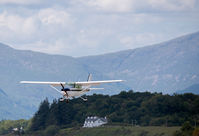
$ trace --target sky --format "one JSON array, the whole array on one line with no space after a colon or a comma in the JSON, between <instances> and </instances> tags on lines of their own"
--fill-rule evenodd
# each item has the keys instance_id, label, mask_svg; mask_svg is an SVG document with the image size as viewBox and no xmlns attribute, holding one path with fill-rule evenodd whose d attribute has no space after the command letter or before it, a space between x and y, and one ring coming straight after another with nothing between
<instances>
[{"instance_id":1,"label":"sky","mask_svg":"<svg viewBox=\"0 0 199 136\"><path fill-rule=\"evenodd\" d=\"M19 49L37 51L52 54L58 54L76 57L101 54L142 47L166 41L180 36L199 31L199 0L0 0L0 42L9 45L14 48Z\"/></svg>"}]
</instances>

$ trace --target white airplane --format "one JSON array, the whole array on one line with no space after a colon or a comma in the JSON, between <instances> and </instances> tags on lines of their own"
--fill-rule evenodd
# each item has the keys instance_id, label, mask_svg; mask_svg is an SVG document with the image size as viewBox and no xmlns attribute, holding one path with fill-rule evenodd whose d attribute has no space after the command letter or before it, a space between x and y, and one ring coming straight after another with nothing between
<instances>
[{"instance_id":1,"label":"white airplane","mask_svg":"<svg viewBox=\"0 0 199 136\"><path fill-rule=\"evenodd\" d=\"M95 90L102 89L104 88L90 88L90 87L95 85L99 85L103 83L110 83L117 82L121 82L124 80L111 80L95 81L91 81L92 76L93 75L89 74L88 79L87 81L81 82L48 82L32 81L22 81L19 83L28 84L44 84L49 85L58 92L62 94L63 97L59 100L62 101L66 100L68 102L70 98L74 98L80 96L80 97L83 101L87 101L87 99L82 97L81 96L85 93L91 90ZM62 87L61 91L60 91L55 87L59 86ZM65 85L67 85L71 87L72 88L65 88Z\"/></svg>"}]
</instances>

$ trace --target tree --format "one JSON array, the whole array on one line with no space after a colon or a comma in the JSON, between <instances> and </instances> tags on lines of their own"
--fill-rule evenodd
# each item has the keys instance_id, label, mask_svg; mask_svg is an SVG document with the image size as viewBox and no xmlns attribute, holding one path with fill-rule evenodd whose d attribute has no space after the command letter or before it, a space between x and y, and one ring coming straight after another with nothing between
<instances>
[{"instance_id":1,"label":"tree","mask_svg":"<svg viewBox=\"0 0 199 136\"><path fill-rule=\"evenodd\" d=\"M49 112L49 104L48 99L47 99L43 101L40 105L39 109L34 116L32 120L32 124L30 129L33 131L41 130L46 128L47 125L46 122Z\"/></svg>"}]
</instances>

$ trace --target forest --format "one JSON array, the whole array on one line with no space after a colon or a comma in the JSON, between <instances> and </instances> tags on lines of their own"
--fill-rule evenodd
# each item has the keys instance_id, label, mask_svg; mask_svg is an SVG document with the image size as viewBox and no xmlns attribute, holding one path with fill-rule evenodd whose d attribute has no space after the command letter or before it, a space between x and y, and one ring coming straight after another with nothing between
<instances>
[{"instance_id":1,"label":"forest","mask_svg":"<svg viewBox=\"0 0 199 136\"><path fill-rule=\"evenodd\" d=\"M78 126L82 126L86 117L91 116L107 117L108 119L109 125L114 125L118 124L123 125L130 125L133 123L138 126L180 126L188 120L192 125L197 125L199 122L199 96L190 93L182 94L175 94L171 95L159 93L141 92L133 92L132 90L127 92L123 91L116 95L111 96L107 95L94 94L90 96L87 96L88 101L84 102L79 98L72 100L68 103L55 100L50 104L48 99L44 100L40 105L39 109L34 115L32 119L31 124L29 129L32 131L43 130L51 125L59 126L60 128L64 128Z\"/></svg>"},{"instance_id":2,"label":"forest","mask_svg":"<svg viewBox=\"0 0 199 136\"><path fill-rule=\"evenodd\" d=\"M142 135L141 132L148 128L147 132L149 136L155 131L150 131L150 127L160 127L161 133L167 131L171 133L175 136L192 135L192 133L199 134L199 130L198 126L199 122L199 96L191 93L167 95L169 94L145 92L135 92L131 90L129 92L123 91L116 95L109 96L109 95L94 94L89 96L82 96L87 97L88 101L84 102L81 98L76 98L69 101L69 103L65 102L61 102L55 99L53 102L49 102L47 98L40 103L38 110L31 119L27 120L18 120L14 121L10 120L4 120L0 121L0 135L5 134L12 133L12 129L16 127L18 128L23 127L23 133L28 136L31 135L48 135L46 136L53 135L59 133L65 135L65 133L75 133L80 134L88 131L83 129L79 129L83 126L84 121L86 117L91 116L108 117L108 123L104 129L101 130L105 131L103 134L110 133L115 133L122 129L121 134L123 131L123 125L128 130L129 136L134 132L140 131L140 135ZM89 129L88 133L92 135L95 133ZM178 130L175 134L173 130ZM177 129L182 126L181 130ZM131 126L135 126L135 128L131 128ZM93 129L97 131L98 133L98 129ZM155 132L158 133L157 128Z\"/></svg>"}]
</instances>

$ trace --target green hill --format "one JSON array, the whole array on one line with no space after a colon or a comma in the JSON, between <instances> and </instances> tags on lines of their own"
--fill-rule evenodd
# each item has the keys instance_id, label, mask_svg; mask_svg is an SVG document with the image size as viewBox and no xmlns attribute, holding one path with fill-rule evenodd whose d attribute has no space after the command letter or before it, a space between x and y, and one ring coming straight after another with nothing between
<instances>
[{"instance_id":1,"label":"green hill","mask_svg":"<svg viewBox=\"0 0 199 136\"><path fill-rule=\"evenodd\" d=\"M125 93L124 91L119 94L111 96L105 95L96 95L88 96L88 102L83 102L80 98L71 100L69 103L57 101L56 100L51 104L46 100L43 101L34 116L29 130L34 131L44 130L52 125L57 126L61 128L66 128L78 126L82 126L85 120L88 116L92 116L107 117L109 124L132 124L132 121L136 122L136 125L143 126L181 126L184 122L189 121L193 125L195 121L199 121L198 115L199 109L199 96L194 94L170 95L164 95L160 93L156 93L144 92L143 93L130 91Z\"/></svg>"},{"instance_id":2,"label":"green hill","mask_svg":"<svg viewBox=\"0 0 199 136\"><path fill-rule=\"evenodd\" d=\"M0 121L0 134L5 134L10 132L11 128L23 126L25 130L25 134L28 136L46 136L56 135L57 136L68 135L83 135L90 135L94 136L109 135L124 135L129 136L133 135L138 136L168 136L170 135L179 128L173 126L181 126L186 123L185 130L191 126L199 124L199 119L198 115L199 109L199 95L195 95L190 93L184 94L165 95L161 93L139 92L127 91L129 92L122 91L120 94L111 96L105 95L99 95L95 94L91 96L87 96L88 100L87 102L84 102L79 98L71 100L69 103L54 100L53 103L49 103L47 99L41 102L40 107L31 120L9 121ZM105 127L95 128L82 128L84 121L88 116L97 116L102 117L106 116L108 120L108 124L105 125ZM193 126L190 130L190 134L193 130ZM184 132L184 129L181 130ZM180 131L177 133L181 133Z\"/></svg>"}]
</instances>

